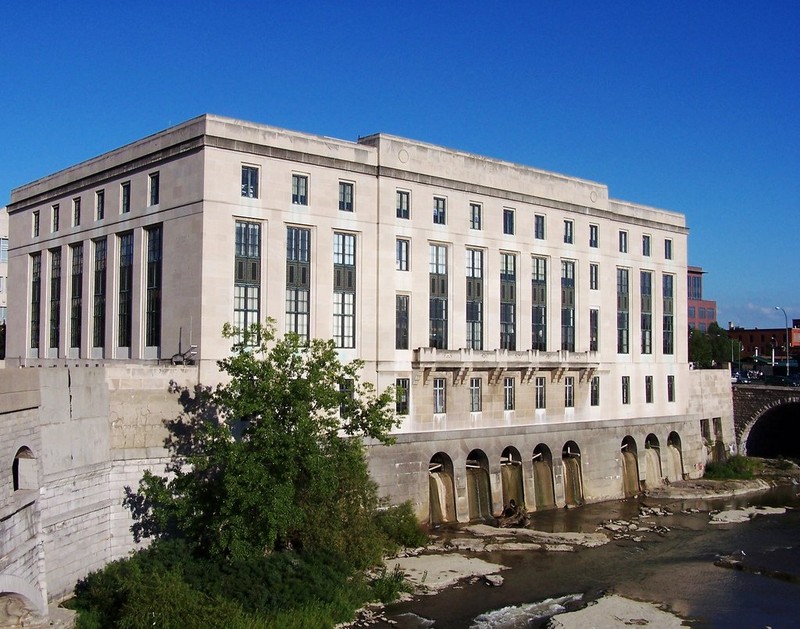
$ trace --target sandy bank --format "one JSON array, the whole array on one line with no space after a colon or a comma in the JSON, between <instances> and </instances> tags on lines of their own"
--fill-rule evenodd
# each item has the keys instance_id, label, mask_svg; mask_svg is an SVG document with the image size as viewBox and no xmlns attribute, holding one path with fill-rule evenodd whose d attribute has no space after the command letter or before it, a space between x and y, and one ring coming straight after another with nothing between
<instances>
[{"instance_id":1,"label":"sandy bank","mask_svg":"<svg viewBox=\"0 0 800 629\"><path fill-rule=\"evenodd\" d=\"M551 618L548 625L548 629L613 629L626 626L648 626L662 628L677 628L690 626L678 617L668 612L664 611L654 604L636 601L615 595L609 595L589 604L586 608L576 611L559 614Z\"/></svg>"},{"instance_id":2,"label":"sandy bank","mask_svg":"<svg viewBox=\"0 0 800 629\"><path fill-rule=\"evenodd\" d=\"M772 487L770 483L762 479L742 480L700 480L679 481L649 490L645 493L649 497L659 499L706 499L730 497L749 494L766 490Z\"/></svg>"}]
</instances>

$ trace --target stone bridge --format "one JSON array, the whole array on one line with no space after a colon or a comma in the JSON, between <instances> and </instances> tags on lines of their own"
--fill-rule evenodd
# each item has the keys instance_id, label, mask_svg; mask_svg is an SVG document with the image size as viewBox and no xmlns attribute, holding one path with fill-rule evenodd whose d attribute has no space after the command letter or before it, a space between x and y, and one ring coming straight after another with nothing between
<instances>
[{"instance_id":1,"label":"stone bridge","mask_svg":"<svg viewBox=\"0 0 800 629\"><path fill-rule=\"evenodd\" d=\"M732 385L733 394L734 424L737 444L740 453L749 455L770 457L781 456L799 458L800 454L800 388L781 386L746 385Z\"/></svg>"}]
</instances>

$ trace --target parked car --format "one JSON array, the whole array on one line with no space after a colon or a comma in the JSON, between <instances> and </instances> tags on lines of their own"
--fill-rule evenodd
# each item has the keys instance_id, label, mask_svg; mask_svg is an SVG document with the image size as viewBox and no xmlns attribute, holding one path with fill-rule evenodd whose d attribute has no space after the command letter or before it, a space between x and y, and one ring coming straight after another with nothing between
<instances>
[{"instance_id":1,"label":"parked car","mask_svg":"<svg viewBox=\"0 0 800 629\"><path fill-rule=\"evenodd\" d=\"M783 386L800 387L800 380L796 376L774 375L766 376L764 380L764 384L770 386Z\"/></svg>"},{"instance_id":2,"label":"parked car","mask_svg":"<svg viewBox=\"0 0 800 629\"><path fill-rule=\"evenodd\" d=\"M752 381L749 375L745 371L740 371L735 374L736 380L734 381L738 384L750 384Z\"/></svg>"}]
</instances>

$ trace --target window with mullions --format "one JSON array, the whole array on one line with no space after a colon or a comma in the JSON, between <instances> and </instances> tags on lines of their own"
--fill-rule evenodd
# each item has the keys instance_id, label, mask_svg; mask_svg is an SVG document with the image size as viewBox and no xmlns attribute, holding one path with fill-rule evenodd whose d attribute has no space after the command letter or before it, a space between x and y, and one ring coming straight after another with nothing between
<instances>
[{"instance_id":1,"label":"window with mullions","mask_svg":"<svg viewBox=\"0 0 800 629\"><path fill-rule=\"evenodd\" d=\"M480 378L470 378L469 388L470 404L470 412L480 412L482 409L482 382Z\"/></svg>"},{"instance_id":2,"label":"window with mullions","mask_svg":"<svg viewBox=\"0 0 800 629\"><path fill-rule=\"evenodd\" d=\"M234 304L233 324L240 332L239 340L244 340L244 334L251 326L260 322L261 254L261 224L254 222L236 221L235 226ZM258 343L256 338L248 338L248 344L254 346Z\"/></svg>"},{"instance_id":3,"label":"window with mullions","mask_svg":"<svg viewBox=\"0 0 800 629\"><path fill-rule=\"evenodd\" d=\"M624 354L629 353L629 270L624 268L617 268L617 353Z\"/></svg>"},{"instance_id":4,"label":"window with mullions","mask_svg":"<svg viewBox=\"0 0 800 629\"><path fill-rule=\"evenodd\" d=\"M640 298L641 302L640 306L641 316L641 350L642 354L652 354L652 272L646 271L641 271L640 276Z\"/></svg>"},{"instance_id":5,"label":"window with mullions","mask_svg":"<svg viewBox=\"0 0 800 629\"><path fill-rule=\"evenodd\" d=\"M254 166L243 165L241 168L241 196L247 198L259 198L259 169Z\"/></svg>"},{"instance_id":6,"label":"window with mullions","mask_svg":"<svg viewBox=\"0 0 800 629\"><path fill-rule=\"evenodd\" d=\"M643 256L648 257L651 255L651 239L650 235L642 235L642 252Z\"/></svg>"},{"instance_id":7,"label":"window with mullions","mask_svg":"<svg viewBox=\"0 0 800 629\"><path fill-rule=\"evenodd\" d=\"M441 197L434 197L433 202L433 224L446 224L446 199Z\"/></svg>"},{"instance_id":8,"label":"window with mullions","mask_svg":"<svg viewBox=\"0 0 800 629\"><path fill-rule=\"evenodd\" d=\"M120 213L129 213L131 210L131 186L130 182L126 182L121 184L121 198Z\"/></svg>"},{"instance_id":9,"label":"window with mullions","mask_svg":"<svg viewBox=\"0 0 800 629\"><path fill-rule=\"evenodd\" d=\"M429 250L430 254L429 271L429 347L441 349L446 349L448 345L448 286L447 249L446 245L431 244Z\"/></svg>"},{"instance_id":10,"label":"window with mullions","mask_svg":"<svg viewBox=\"0 0 800 629\"><path fill-rule=\"evenodd\" d=\"M83 243L78 243L70 246L71 260L70 303L70 348L80 348L81 344L82 332L81 320L82 312L83 257Z\"/></svg>"},{"instance_id":11,"label":"window with mullions","mask_svg":"<svg viewBox=\"0 0 800 629\"><path fill-rule=\"evenodd\" d=\"M653 402L653 376L649 375L645 377L645 402L649 404Z\"/></svg>"},{"instance_id":12,"label":"window with mullions","mask_svg":"<svg viewBox=\"0 0 800 629\"><path fill-rule=\"evenodd\" d=\"M575 262L568 260L562 260L561 264L562 268L561 281L561 349L568 351L575 351Z\"/></svg>"},{"instance_id":13,"label":"window with mullions","mask_svg":"<svg viewBox=\"0 0 800 629\"><path fill-rule=\"evenodd\" d=\"M337 347L344 348L355 348L355 308L356 286L356 237L352 234L336 232L334 236L334 283L333 306L333 339Z\"/></svg>"},{"instance_id":14,"label":"window with mullions","mask_svg":"<svg viewBox=\"0 0 800 629\"><path fill-rule=\"evenodd\" d=\"M674 353L674 275L664 274L662 278L663 288L663 354L669 355Z\"/></svg>"},{"instance_id":15,"label":"window with mullions","mask_svg":"<svg viewBox=\"0 0 800 629\"><path fill-rule=\"evenodd\" d=\"M105 197L104 190L98 190L95 194L95 214L96 220L101 220L104 218L105 210Z\"/></svg>"},{"instance_id":16,"label":"window with mullions","mask_svg":"<svg viewBox=\"0 0 800 629\"><path fill-rule=\"evenodd\" d=\"M296 227L287 227L287 245L286 294L286 333L294 333L304 340L309 340L310 328L310 297L311 233L309 229Z\"/></svg>"},{"instance_id":17,"label":"window with mullions","mask_svg":"<svg viewBox=\"0 0 800 629\"><path fill-rule=\"evenodd\" d=\"M515 410L515 381L513 377L505 377L503 385L503 400L504 404L503 407L505 411Z\"/></svg>"},{"instance_id":18,"label":"window with mullions","mask_svg":"<svg viewBox=\"0 0 800 629\"><path fill-rule=\"evenodd\" d=\"M532 257L532 263L533 267L532 272L532 349L546 351L547 347L547 262L545 258Z\"/></svg>"},{"instance_id":19,"label":"window with mullions","mask_svg":"<svg viewBox=\"0 0 800 629\"><path fill-rule=\"evenodd\" d=\"M507 208L503 210L503 233L507 235L513 235L515 232L515 213L513 209Z\"/></svg>"},{"instance_id":20,"label":"window with mullions","mask_svg":"<svg viewBox=\"0 0 800 629\"><path fill-rule=\"evenodd\" d=\"M673 256L673 252L672 241L671 239L665 239L664 246L665 244L665 259L670 260L671 260Z\"/></svg>"},{"instance_id":21,"label":"window with mullions","mask_svg":"<svg viewBox=\"0 0 800 629\"><path fill-rule=\"evenodd\" d=\"M594 308L589 310L589 351L599 351L599 310Z\"/></svg>"},{"instance_id":22,"label":"window with mullions","mask_svg":"<svg viewBox=\"0 0 800 629\"><path fill-rule=\"evenodd\" d=\"M73 199L73 226L80 226L81 220L81 200L80 196Z\"/></svg>"},{"instance_id":23,"label":"window with mullions","mask_svg":"<svg viewBox=\"0 0 800 629\"><path fill-rule=\"evenodd\" d=\"M536 409L542 409L546 408L546 381L545 377L536 376L535 381L535 403Z\"/></svg>"},{"instance_id":24,"label":"window with mullions","mask_svg":"<svg viewBox=\"0 0 800 629\"><path fill-rule=\"evenodd\" d=\"M57 203L51 207L51 232L56 232L59 230L60 216L60 207Z\"/></svg>"},{"instance_id":25,"label":"window with mullions","mask_svg":"<svg viewBox=\"0 0 800 629\"><path fill-rule=\"evenodd\" d=\"M481 204L477 203L470 203L470 228L474 230L482 230L482 208Z\"/></svg>"},{"instance_id":26,"label":"window with mullions","mask_svg":"<svg viewBox=\"0 0 800 629\"><path fill-rule=\"evenodd\" d=\"M564 392L565 393L564 402L565 408L574 408L575 404L575 390L574 377L568 376L564 378L565 385Z\"/></svg>"},{"instance_id":27,"label":"window with mullions","mask_svg":"<svg viewBox=\"0 0 800 629\"><path fill-rule=\"evenodd\" d=\"M396 298L396 349L401 350L405 350L409 349L409 308L410 296L398 294Z\"/></svg>"},{"instance_id":28,"label":"window with mullions","mask_svg":"<svg viewBox=\"0 0 800 629\"><path fill-rule=\"evenodd\" d=\"M621 382L622 386L622 404L626 405L630 404L630 376L622 376Z\"/></svg>"},{"instance_id":29,"label":"window with mullions","mask_svg":"<svg viewBox=\"0 0 800 629\"><path fill-rule=\"evenodd\" d=\"M446 412L446 382L445 378L433 378L433 412L439 414Z\"/></svg>"},{"instance_id":30,"label":"window with mullions","mask_svg":"<svg viewBox=\"0 0 800 629\"><path fill-rule=\"evenodd\" d=\"M591 263L589 267L589 278L590 290L599 290L599 264Z\"/></svg>"},{"instance_id":31,"label":"window with mullions","mask_svg":"<svg viewBox=\"0 0 800 629\"><path fill-rule=\"evenodd\" d=\"M466 249L466 304L467 348L483 350L483 265L484 251L477 249Z\"/></svg>"},{"instance_id":32,"label":"window with mullions","mask_svg":"<svg viewBox=\"0 0 800 629\"><path fill-rule=\"evenodd\" d=\"M516 255L508 253L501 253L500 285L501 289L500 300L500 348L515 351L516 347Z\"/></svg>"},{"instance_id":33,"label":"window with mullions","mask_svg":"<svg viewBox=\"0 0 800 629\"><path fill-rule=\"evenodd\" d=\"M396 398L396 415L408 415L410 408L410 379L406 378L399 378L395 380Z\"/></svg>"},{"instance_id":34,"label":"window with mullions","mask_svg":"<svg viewBox=\"0 0 800 629\"><path fill-rule=\"evenodd\" d=\"M34 210L32 217L32 237L38 237L40 233L40 213L38 210Z\"/></svg>"},{"instance_id":35,"label":"window with mullions","mask_svg":"<svg viewBox=\"0 0 800 629\"><path fill-rule=\"evenodd\" d=\"M131 231L118 236L119 249L118 286L118 333L117 346L122 347L130 347L132 334L132 306L133 284L133 251L134 237Z\"/></svg>"},{"instance_id":36,"label":"window with mullions","mask_svg":"<svg viewBox=\"0 0 800 629\"><path fill-rule=\"evenodd\" d=\"M102 348L105 344L106 310L107 249L107 240L105 236L103 238L93 241L94 245L93 303L93 347Z\"/></svg>"},{"instance_id":37,"label":"window with mullions","mask_svg":"<svg viewBox=\"0 0 800 629\"><path fill-rule=\"evenodd\" d=\"M628 232L623 230L619 230L619 253L628 253Z\"/></svg>"},{"instance_id":38,"label":"window with mullions","mask_svg":"<svg viewBox=\"0 0 800 629\"><path fill-rule=\"evenodd\" d=\"M591 380L590 389L590 406L599 406L600 402L600 376L593 376Z\"/></svg>"},{"instance_id":39,"label":"window with mullions","mask_svg":"<svg viewBox=\"0 0 800 629\"><path fill-rule=\"evenodd\" d=\"M339 211L353 212L354 204L354 184L350 182L345 182L339 181Z\"/></svg>"},{"instance_id":40,"label":"window with mullions","mask_svg":"<svg viewBox=\"0 0 800 629\"><path fill-rule=\"evenodd\" d=\"M574 240L574 222L571 220L564 220L564 243L568 244L572 244Z\"/></svg>"},{"instance_id":41,"label":"window with mullions","mask_svg":"<svg viewBox=\"0 0 800 629\"><path fill-rule=\"evenodd\" d=\"M162 285L162 225L158 225L145 229L147 248L146 291L145 336L145 344L149 347L160 346L161 323Z\"/></svg>"},{"instance_id":42,"label":"window with mullions","mask_svg":"<svg viewBox=\"0 0 800 629\"><path fill-rule=\"evenodd\" d=\"M30 330L30 345L31 349L39 349L40 345L40 312L41 298L41 253L31 254L31 307Z\"/></svg>"},{"instance_id":43,"label":"window with mullions","mask_svg":"<svg viewBox=\"0 0 800 629\"><path fill-rule=\"evenodd\" d=\"M592 248L599 248L599 226L595 224L589 224L589 246Z\"/></svg>"},{"instance_id":44,"label":"window with mullions","mask_svg":"<svg viewBox=\"0 0 800 629\"><path fill-rule=\"evenodd\" d=\"M675 402L675 375L667 375L667 402Z\"/></svg>"},{"instance_id":45,"label":"window with mullions","mask_svg":"<svg viewBox=\"0 0 800 629\"><path fill-rule=\"evenodd\" d=\"M534 238L543 240L545 237L545 215L534 215Z\"/></svg>"},{"instance_id":46,"label":"window with mullions","mask_svg":"<svg viewBox=\"0 0 800 629\"><path fill-rule=\"evenodd\" d=\"M61 249L54 249L50 251L51 270L50 271L50 302L49 335L49 347L52 349L58 349L60 342L60 305L61 277Z\"/></svg>"},{"instance_id":47,"label":"window with mullions","mask_svg":"<svg viewBox=\"0 0 800 629\"><path fill-rule=\"evenodd\" d=\"M406 219L410 219L410 192L401 190L396 190L396 214L397 218Z\"/></svg>"},{"instance_id":48,"label":"window with mullions","mask_svg":"<svg viewBox=\"0 0 800 629\"><path fill-rule=\"evenodd\" d=\"M399 238L396 241L396 270L401 271L409 271L409 262L410 240Z\"/></svg>"},{"instance_id":49,"label":"window with mullions","mask_svg":"<svg viewBox=\"0 0 800 629\"><path fill-rule=\"evenodd\" d=\"M308 177L304 175L294 174L292 176L292 203L299 205L308 205Z\"/></svg>"},{"instance_id":50,"label":"window with mullions","mask_svg":"<svg viewBox=\"0 0 800 629\"><path fill-rule=\"evenodd\" d=\"M0 263L8 263L8 238L0 238Z\"/></svg>"}]
</instances>

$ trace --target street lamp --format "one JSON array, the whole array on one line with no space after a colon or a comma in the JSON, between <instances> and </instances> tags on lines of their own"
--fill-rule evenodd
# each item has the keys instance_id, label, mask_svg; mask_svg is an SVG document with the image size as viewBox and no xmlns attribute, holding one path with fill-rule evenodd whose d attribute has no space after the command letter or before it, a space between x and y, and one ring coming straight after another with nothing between
<instances>
[{"instance_id":1,"label":"street lamp","mask_svg":"<svg viewBox=\"0 0 800 629\"><path fill-rule=\"evenodd\" d=\"M785 318L786 340L786 375L789 376L789 334L788 317L785 310L779 306L775 306L775 309L783 312Z\"/></svg>"}]
</instances>

